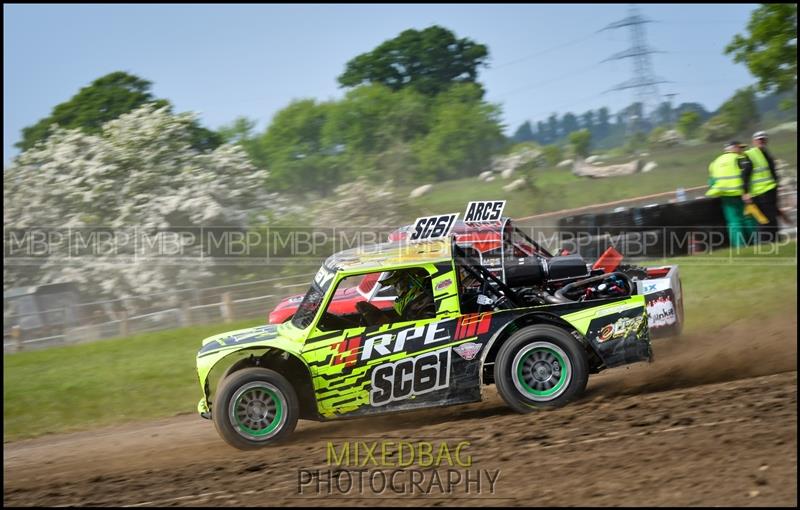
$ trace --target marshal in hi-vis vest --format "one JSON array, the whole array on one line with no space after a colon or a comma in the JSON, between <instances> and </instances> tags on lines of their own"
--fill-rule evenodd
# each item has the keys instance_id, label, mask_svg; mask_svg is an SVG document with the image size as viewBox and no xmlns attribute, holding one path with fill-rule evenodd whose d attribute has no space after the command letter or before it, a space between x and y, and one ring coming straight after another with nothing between
<instances>
[{"instance_id":1,"label":"marshal in hi-vis vest","mask_svg":"<svg viewBox=\"0 0 800 510\"><path fill-rule=\"evenodd\" d=\"M738 164L738 159L746 156L730 152L722 154L709 165L710 186L706 193L706 196L716 197L717 196L739 196L743 195L743 181L741 175L741 170Z\"/></svg>"},{"instance_id":2,"label":"marshal in hi-vis vest","mask_svg":"<svg viewBox=\"0 0 800 510\"><path fill-rule=\"evenodd\" d=\"M754 197L761 195L777 187L777 184L774 179L770 170L768 162L762 151L757 147L749 148L745 153L753 163L753 170L750 185L750 195Z\"/></svg>"}]
</instances>

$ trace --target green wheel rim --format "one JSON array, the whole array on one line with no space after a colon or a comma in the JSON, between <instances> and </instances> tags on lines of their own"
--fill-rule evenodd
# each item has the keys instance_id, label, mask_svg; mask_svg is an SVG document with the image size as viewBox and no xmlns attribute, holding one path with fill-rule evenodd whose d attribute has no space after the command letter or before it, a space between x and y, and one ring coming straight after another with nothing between
<instances>
[{"instance_id":1,"label":"green wheel rim","mask_svg":"<svg viewBox=\"0 0 800 510\"><path fill-rule=\"evenodd\" d=\"M278 432L285 421L285 400L279 390L271 384L263 382L254 382L245 385L239 389L231 400L230 415L232 422L238 433L249 439L258 440L264 440L270 438Z\"/></svg>"},{"instance_id":2,"label":"green wheel rim","mask_svg":"<svg viewBox=\"0 0 800 510\"><path fill-rule=\"evenodd\" d=\"M558 347L548 342L536 342L527 346L516 355L513 366L514 383L518 390L525 396L533 400L542 401L552 400L565 391L571 376L571 366L565 353Z\"/></svg>"}]
</instances>

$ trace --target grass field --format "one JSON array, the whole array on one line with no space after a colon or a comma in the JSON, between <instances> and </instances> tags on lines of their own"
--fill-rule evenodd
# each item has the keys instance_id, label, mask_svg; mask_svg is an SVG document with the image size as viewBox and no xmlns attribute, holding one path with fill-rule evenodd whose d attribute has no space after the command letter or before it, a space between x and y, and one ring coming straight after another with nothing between
<instances>
[{"instance_id":1,"label":"grass field","mask_svg":"<svg viewBox=\"0 0 800 510\"><path fill-rule=\"evenodd\" d=\"M513 180L498 178L491 182L483 182L475 178L460 179L435 184L430 192L411 201L410 217L463 211L470 200L507 199L505 214L511 218L617 200L707 184L708 176L708 164L721 153L721 144L715 143L653 151L645 160L658 162L658 168L650 172L618 177L595 179L574 176L569 169L548 168L532 171L533 187L512 192L503 191L502 187ZM797 144L795 132L781 132L771 138L770 148L775 157L782 159L791 167L797 168ZM411 188L404 188L399 191L407 194Z\"/></svg>"},{"instance_id":2,"label":"grass field","mask_svg":"<svg viewBox=\"0 0 800 510\"><path fill-rule=\"evenodd\" d=\"M178 329L86 344L4 356L4 441L14 439L194 412L200 391L195 372L194 357L202 339L215 333L261 324L260 319L245 322ZM686 332L707 331L711 334L734 317L760 320L775 314L796 313L797 299L797 244L793 242L776 249L761 248L762 253L757 253L751 248L734 255L730 250L721 250L712 255L653 261L652 265L679 263L686 299Z\"/></svg>"}]
</instances>

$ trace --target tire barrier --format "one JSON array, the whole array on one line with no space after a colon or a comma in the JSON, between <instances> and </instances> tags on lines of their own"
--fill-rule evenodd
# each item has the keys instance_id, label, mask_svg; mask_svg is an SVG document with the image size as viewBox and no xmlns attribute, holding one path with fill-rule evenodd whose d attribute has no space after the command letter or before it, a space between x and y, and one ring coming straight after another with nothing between
<instances>
[{"instance_id":1,"label":"tire barrier","mask_svg":"<svg viewBox=\"0 0 800 510\"><path fill-rule=\"evenodd\" d=\"M612 246L628 257L655 258L690 254L703 250L728 246L727 229L719 198L699 197L688 201L618 209L610 212L573 215L560 218L557 224L560 232L569 236L564 241L563 247L590 260L597 257L607 248Z\"/></svg>"}]
</instances>

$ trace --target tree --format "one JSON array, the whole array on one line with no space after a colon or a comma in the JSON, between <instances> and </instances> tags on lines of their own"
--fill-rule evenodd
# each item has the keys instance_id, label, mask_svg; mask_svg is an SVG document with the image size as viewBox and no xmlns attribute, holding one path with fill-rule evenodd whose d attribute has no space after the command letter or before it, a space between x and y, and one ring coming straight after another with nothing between
<instances>
[{"instance_id":1,"label":"tree","mask_svg":"<svg viewBox=\"0 0 800 510\"><path fill-rule=\"evenodd\" d=\"M485 102L480 99L482 92L476 84L461 84L452 86L448 91L437 96L433 104L430 132L423 138L415 142L415 151L419 157L420 165L418 179L425 181L450 179L476 175L487 168L492 156L502 144L503 139L500 117L501 113L499 106Z\"/></svg>"},{"instance_id":2,"label":"tree","mask_svg":"<svg viewBox=\"0 0 800 510\"><path fill-rule=\"evenodd\" d=\"M586 129L581 129L583 130L576 131L569 134L569 141L572 146L574 153L578 156L585 158L589 155L591 143L591 133Z\"/></svg>"},{"instance_id":3,"label":"tree","mask_svg":"<svg viewBox=\"0 0 800 510\"><path fill-rule=\"evenodd\" d=\"M720 107L719 114L730 126L734 134L741 134L757 125L759 119L759 115L754 90L750 87L737 90L733 96L729 99Z\"/></svg>"},{"instance_id":4,"label":"tree","mask_svg":"<svg viewBox=\"0 0 800 510\"><path fill-rule=\"evenodd\" d=\"M579 129L579 124L576 116L573 113L569 112L562 117L561 126L561 132L563 136L571 134Z\"/></svg>"},{"instance_id":5,"label":"tree","mask_svg":"<svg viewBox=\"0 0 800 510\"><path fill-rule=\"evenodd\" d=\"M702 123L702 119L699 113L695 111L686 111L679 117L677 124L677 130L687 139L693 139L695 138Z\"/></svg>"},{"instance_id":6,"label":"tree","mask_svg":"<svg viewBox=\"0 0 800 510\"><path fill-rule=\"evenodd\" d=\"M38 142L47 138L54 125L67 129L78 128L89 134L98 134L105 123L148 103L152 103L157 107L167 107L171 110L170 101L155 98L150 91L152 83L134 75L118 71L100 77L87 86L80 89L78 93L68 100L55 106L49 116L22 130L22 139L14 145L24 151L30 149ZM219 135L203 127L195 120L191 128L192 134L190 141L194 147L204 150L212 150L220 145L222 141Z\"/></svg>"},{"instance_id":7,"label":"tree","mask_svg":"<svg viewBox=\"0 0 800 510\"><path fill-rule=\"evenodd\" d=\"M729 141L736 133L736 131L731 124L729 120L723 115L716 115L708 120L702 125L703 139L709 142Z\"/></svg>"},{"instance_id":8,"label":"tree","mask_svg":"<svg viewBox=\"0 0 800 510\"><path fill-rule=\"evenodd\" d=\"M395 38L384 42L372 51L356 56L347 63L344 73L337 78L342 87L353 87L367 83L380 83L394 90L410 87L426 95L432 96L440 93L455 83L477 83L478 67L485 66L488 58L488 50L486 46L465 38L459 39L448 29L435 25L420 31L408 29Z\"/></svg>"},{"instance_id":9,"label":"tree","mask_svg":"<svg viewBox=\"0 0 800 510\"><path fill-rule=\"evenodd\" d=\"M51 243L39 266L6 266L9 286L73 281L77 283L86 296L121 298L164 291L204 282L214 274L215 262L199 257L210 245L201 246L199 227L245 228L250 215L268 206L278 208L279 197L264 193L265 172L256 170L241 147L227 144L205 153L190 146L195 119L192 114L172 115L167 108L146 104L103 125L98 134L88 134L78 129L57 129L46 140L21 154L4 173L4 229L9 230L37 228L43 224L59 234L82 235L85 242L92 233L104 232L116 237L105 245L99 236L93 245ZM170 249L158 251L162 244L143 241L157 239L159 234L173 233L177 230L188 235L169 243ZM180 256L192 258L190 262L176 264L171 248L180 247ZM68 255L76 257L79 264L65 264Z\"/></svg>"},{"instance_id":10,"label":"tree","mask_svg":"<svg viewBox=\"0 0 800 510\"><path fill-rule=\"evenodd\" d=\"M670 103L665 101L660 103L653 115L654 119L653 120L656 125L672 125L672 117L673 111Z\"/></svg>"},{"instance_id":11,"label":"tree","mask_svg":"<svg viewBox=\"0 0 800 510\"><path fill-rule=\"evenodd\" d=\"M549 143L550 139L547 137L547 127L545 123L541 121L537 121L536 141L542 144Z\"/></svg>"},{"instance_id":12,"label":"tree","mask_svg":"<svg viewBox=\"0 0 800 510\"><path fill-rule=\"evenodd\" d=\"M558 164L563 158L563 152L562 148L558 145L552 144L554 145L546 145L541 148L545 161L548 166L554 166Z\"/></svg>"},{"instance_id":13,"label":"tree","mask_svg":"<svg viewBox=\"0 0 800 510\"><path fill-rule=\"evenodd\" d=\"M512 137L512 139L515 143L519 143L527 141L531 141L535 140L535 136L532 130L531 125L529 121L526 121L522 124L521 124Z\"/></svg>"},{"instance_id":14,"label":"tree","mask_svg":"<svg viewBox=\"0 0 800 510\"><path fill-rule=\"evenodd\" d=\"M581 115L581 127L586 129L592 132L595 130L595 115L593 111L589 110Z\"/></svg>"},{"instance_id":15,"label":"tree","mask_svg":"<svg viewBox=\"0 0 800 510\"><path fill-rule=\"evenodd\" d=\"M378 153L384 151L397 142L408 142L427 133L429 128L429 99L413 89L406 89L396 92L381 84L374 84L358 87L349 91L343 100L331 104L325 122L322 134L324 144L329 147L339 146L349 154L360 153Z\"/></svg>"},{"instance_id":16,"label":"tree","mask_svg":"<svg viewBox=\"0 0 800 510\"><path fill-rule=\"evenodd\" d=\"M758 80L758 89L763 92L776 90L779 92L792 90L796 92L797 70L797 4L763 4L751 13L746 36L737 33L725 49L725 54L732 54L735 62L746 64L749 70Z\"/></svg>"},{"instance_id":17,"label":"tree","mask_svg":"<svg viewBox=\"0 0 800 510\"><path fill-rule=\"evenodd\" d=\"M336 148L323 146L322 133L327 118L332 108L332 103L317 103L312 99L294 101L276 113L271 123L259 140L266 164L270 171L269 183L275 190L291 190L297 192L315 191L325 195L339 182L341 170L332 159L335 155Z\"/></svg>"},{"instance_id":18,"label":"tree","mask_svg":"<svg viewBox=\"0 0 800 510\"><path fill-rule=\"evenodd\" d=\"M598 134L600 138L605 137L608 133L610 129L610 115L608 107L603 107L597 110L597 114Z\"/></svg>"},{"instance_id":19,"label":"tree","mask_svg":"<svg viewBox=\"0 0 800 510\"><path fill-rule=\"evenodd\" d=\"M674 111L675 115L679 118L686 112L691 111L697 113L702 121L704 121L711 117L711 113L704 108L702 104L693 102L688 102L686 103L681 103Z\"/></svg>"},{"instance_id":20,"label":"tree","mask_svg":"<svg viewBox=\"0 0 800 510\"><path fill-rule=\"evenodd\" d=\"M554 142L560 138L560 134L558 128L559 125L557 113L552 113L548 118L547 123L548 143Z\"/></svg>"}]
</instances>

